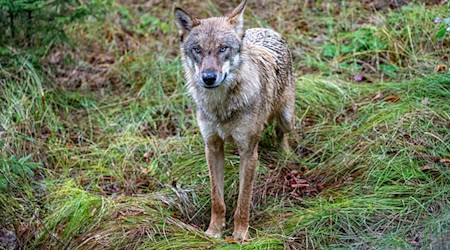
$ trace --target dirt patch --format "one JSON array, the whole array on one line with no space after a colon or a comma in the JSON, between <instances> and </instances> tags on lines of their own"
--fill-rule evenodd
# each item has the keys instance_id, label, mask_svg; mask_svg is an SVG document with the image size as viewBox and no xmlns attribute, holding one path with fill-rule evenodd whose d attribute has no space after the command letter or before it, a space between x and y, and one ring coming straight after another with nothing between
<instances>
[{"instance_id":1,"label":"dirt patch","mask_svg":"<svg viewBox=\"0 0 450 250\"><path fill-rule=\"evenodd\" d=\"M143 136L155 136L159 138L164 139L177 135L177 128L176 124L178 124L177 119L175 115L169 112L157 111L155 118L153 123L146 122L142 125L140 129Z\"/></svg>"},{"instance_id":2,"label":"dirt patch","mask_svg":"<svg viewBox=\"0 0 450 250\"><path fill-rule=\"evenodd\" d=\"M265 176L259 178L265 181L254 188L254 203L258 203L265 200L269 197L279 197L285 199L296 201L301 201L303 197L314 196L320 193L324 188L321 177L318 175L313 177L304 175L308 169L307 167L294 164L288 164L282 168L270 170Z\"/></svg>"},{"instance_id":3,"label":"dirt patch","mask_svg":"<svg viewBox=\"0 0 450 250\"><path fill-rule=\"evenodd\" d=\"M150 193L160 187L156 184L155 184L152 177L147 175L141 175L135 174L131 173L126 173L126 177L124 181L119 180L115 177L111 176L104 176L100 177L98 184L98 188L100 192L103 196L107 196L113 198L118 197L122 195L129 196L140 194L145 194Z\"/></svg>"},{"instance_id":4,"label":"dirt patch","mask_svg":"<svg viewBox=\"0 0 450 250\"><path fill-rule=\"evenodd\" d=\"M105 52L101 46L94 46L83 54L79 50L71 49L66 45L62 45L52 49L52 50L47 56L42 59L45 68L50 78L61 87L67 90L74 90L91 91L100 90L108 87L115 88L119 86L121 79L118 73L114 69L114 65L116 62L114 55L110 52Z\"/></svg>"}]
</instances>

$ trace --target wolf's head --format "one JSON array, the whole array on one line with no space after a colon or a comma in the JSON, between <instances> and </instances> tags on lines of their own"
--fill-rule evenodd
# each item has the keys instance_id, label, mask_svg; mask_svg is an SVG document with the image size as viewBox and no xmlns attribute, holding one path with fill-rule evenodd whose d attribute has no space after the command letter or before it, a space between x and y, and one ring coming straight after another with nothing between
<instances>
[{"instance_id":1,"label":"wolf's head","mask_svg":"<svg viewBox=\"0 0 450 250\"><path fill-rule=\"evenodd\" d=\"M183 59L188 69L193 76L193 80L201 86L210 89L218 87L223 83L226 84L232 82L236 71L240 63L239 53L241 48L243 33L243 14L246 3L245 0L229 14L223 17L215 17L204 19L198 19L191 16L181 9L176 7L175 12L176 23L181 37L181 49Z\"/></svg>"}]
</instances>

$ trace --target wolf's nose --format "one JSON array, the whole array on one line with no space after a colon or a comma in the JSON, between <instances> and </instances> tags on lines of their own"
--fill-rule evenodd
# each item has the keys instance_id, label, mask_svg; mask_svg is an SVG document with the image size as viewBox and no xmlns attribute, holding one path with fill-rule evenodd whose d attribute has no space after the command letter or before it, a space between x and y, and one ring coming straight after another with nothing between
<instances>
[{"instance_id":1,"label":"wolf's nose","mask_svg":"<svg viewBox=\"0 0 450 250\"><path fill-rule=\"evenodd\" d=\"M203 81L206 85L210 86L214 84L217 78L217 77L216 73L210 72L205 72L207 73L203 73L202 76Z\"/></svg>"}]
</instances>

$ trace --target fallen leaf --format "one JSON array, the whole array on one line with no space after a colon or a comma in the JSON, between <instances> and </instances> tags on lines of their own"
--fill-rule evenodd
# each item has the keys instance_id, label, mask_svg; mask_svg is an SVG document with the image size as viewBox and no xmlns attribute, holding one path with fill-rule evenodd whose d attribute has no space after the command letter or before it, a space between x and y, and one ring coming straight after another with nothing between
<instances>
[{"instance_id":1,"label":"fallen leaf","mask_svg":"<svg viewBox=\"0 0 450 250\"><path fill-rule=\"evenodd\" d=\"M398 96L394 95L391 95L386 97L385 96L384 101L389 102L396 103L400 101L400 98Z\"/></svg>"},{"instance_id":2,"label":"fallen leaf","mask_svg":"<svg viewBox=\"0 0 450 250\"><path fill-rule=\"evenodd\" d=\"M346 178L344 182L345 184L349 184L353 182L354 178L350 176Z\"/></svg>"},{"instance_id":3,"label":"fallen leaf","mask_svg":"<svg viewBox=\"0 0 450 250\"><path fill-rule=\"evenodd\" d=\"M227 236L225 239L226 242L229 243L233 243L231 244L237 243L237 239L236 241L233 237L230 236Z\"/></svg>"},{"instance_id":4,"label":"fallen leaf","mask_svg":"<svg viewBox=\"0 0 450 250\"><path fill-rule=\"evenodd\" d=\"M105 31L105 39L109 42L111 42L113 39L113 35L111 31L107 29Z\"/></svg>"},{"instance_id":5,"label":"fallen leaf","mask_svg":"<svg viewBox=\"0 0 450 250\"><path fill-rule=\"evenodd\" d=\"M441 158L439 162L447 166L448 167L450 167L450 158Z\"/></svg>"},{"instance_id":6,"label":"fallen leaf","mask_svg":"<svg viewBox=\"0 0 450 250\"><path fill-rule=\"evenodd\" d=\"M410 240L412 241L409 241L409 244L413 247L420 248L421 246L422 245L418 242L414 240Z\"/></svg>"},{"instance_id":7,"label":"fallen leaf","mask_svg":"<svg viewBox=\"0 0 450 250\"><path fill-rule=\"evenodd\" d=\"M296 178L296 182L300 184L306 184L309 182L307 180L303 179Z\"/></svg>"},{"instance_id":8,"label":"fallen leaf","mask_svg":"<svg viewBox=\"0 0 450 250\"><path fill-rule=\"evenodd\" d=\"M310 29L310 27L308 23L304 21L300 21L302 22L297 23L297 30L301 30L305 32L308 32Z\"/></svg>"},{"instance_id":9,"label":"fallen leaf","mask_svg":"<svg viewBox=\"0 0 450 250\"><path fill-rule=\"evenodd\" d=\"M305 188L311 186L308 184L292 184L291 187L294 188Z\"/></svg>"},{"instance_id":10,"label":"fallen leaf","mask_svg":"<svg viewBox=\"0 0 450 250\"><path fill-rule=\"evenodd\" d=\"M146 153L144 153L143 157L146 159L148 159L152 157L154 157L152 156L156 153L152 150L147 151Z\"/></svg>"},{"instance_id":11,"label":"fallen leaf","mask_svg":"<svg viewBox=\"0 0 450 250\"><path fill-rule=\"evenodd\" d=\"M136 58L132 57L126 57L123 61L123 62L128 63L136 61Z\"/></svg>"},{"instance_id":12,"label":"fallen leaf","mask_svg":"<svg viewBox=\"0 0 450 250\"><path fill-rule=\"evenodd\" d=\"M292 191L290 194L291 196L296 197L300 197L300 196L296 191Z\"/></svg>"},{"instance_id":13,"label":"fallen leaf","mask_svg":"<svg viewBox=\"0 0 450 250\"><path fill-rule=\"evenodd\" d=\"M377 101L383 98L384 96L384 94L380 92L378 92L372 99L372 101Z\"/></svg>"},{"instance_id":14,"label":"fallen leaf","mask_svg":"<svg viewBox=\"0 0 450 250\"><path fill-rule=\"evenodd\" d=\"M148 168L140 167L141 172L144 174L148 174Z\"/></svg>"},{"instance_id":15,"label":"fallen leaf","mask_svg":"<svg viewBox=\"0 0 450 250\"><path fill-rule=\"evenodd\" d=\"M435 68L435 72L439 72L444 71L448 69L447 65L437 65Z\"/></svg>"},{"instance_id":16,"label":"fallen leaf","mask_svg":"<svg viewBox=\"0 0 450 250\"><path fill-rule=\"evenodd\" d=\"M429 163L424 166L420 168L422 169L420 170L424 171L439 172L439 170L435 168L433 163Z\"/></svg>"}]
</instances>

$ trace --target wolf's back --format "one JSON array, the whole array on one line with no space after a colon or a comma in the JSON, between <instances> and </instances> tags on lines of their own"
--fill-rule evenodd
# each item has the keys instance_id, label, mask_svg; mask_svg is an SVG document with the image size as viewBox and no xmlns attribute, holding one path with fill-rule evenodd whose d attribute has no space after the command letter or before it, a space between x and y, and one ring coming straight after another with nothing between
<instances>
[{"instance_id":1,"label":"wolf's back","mask_svg":"<svg viewBox=\"0 0 450 250\"><path fill-rule=\"evenodd\" d=\"M286 41L276 32L270 29L258 28L254 28L246 30L243 40L244 49L248 51L252 61L256 67L254 70L258 71L260 75L260 80L262 85L267 87L271 85L270 89L272 93L267 93L269 98L268 102L276 106L276 104L280 99L286 99L286 95L291 95L294 91L294 87L292 73L292 61L290 52Z\"/></svg>"},{"instance_id":2,"label":"wolf's back","mask_svg":"<svg viewBox=\"0 0 450 250\"><path fill-rule=\"evenodd\" d=\"M289 51L287 43L278 33L274 31L269 29L259 28L254 28L246 30L243 41L244 45L259 45L264 47L268 49L276 60L277 64L281 64L285 65L287 64L291 65L291 60Z\"/></svg>"}]
</instances>

